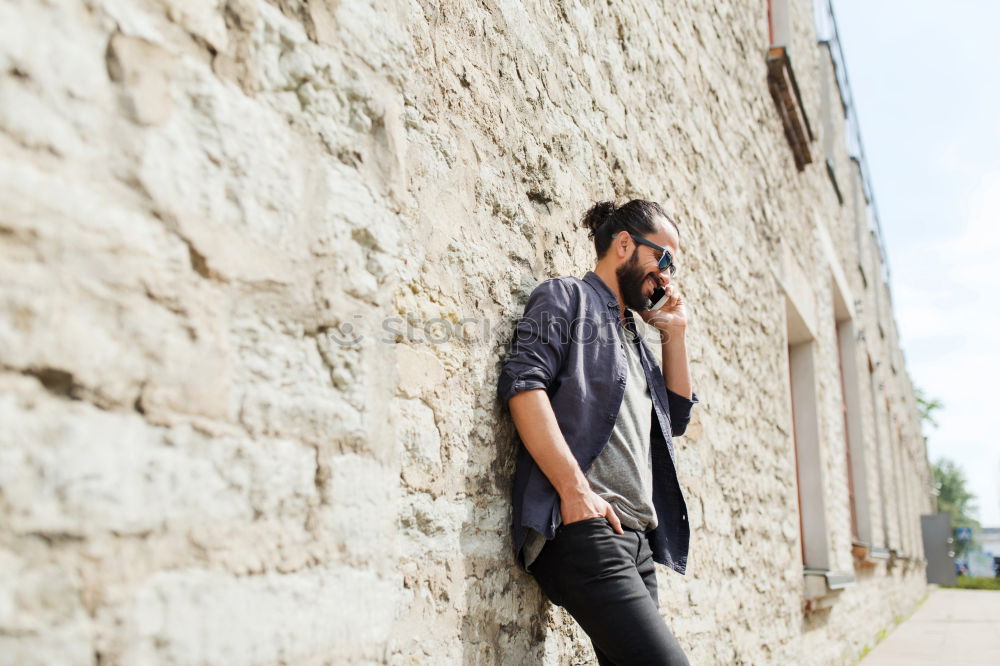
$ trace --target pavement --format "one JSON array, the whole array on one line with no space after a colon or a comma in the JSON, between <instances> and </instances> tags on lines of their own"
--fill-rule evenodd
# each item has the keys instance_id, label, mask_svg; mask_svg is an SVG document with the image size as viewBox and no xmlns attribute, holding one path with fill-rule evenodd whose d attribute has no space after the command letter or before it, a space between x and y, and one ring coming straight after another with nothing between
<instances>
[{"instance_id":1,"label":"pavement","mask_svg":"<svg viewBox=\"0 0 1000 666\"><path fill-rule=\"evenodd\" d=\"M862 660L864 666L1000 666L1000 591L932 588L927 599L912 616L899 625Z\"/></svg>"}]
</instances>

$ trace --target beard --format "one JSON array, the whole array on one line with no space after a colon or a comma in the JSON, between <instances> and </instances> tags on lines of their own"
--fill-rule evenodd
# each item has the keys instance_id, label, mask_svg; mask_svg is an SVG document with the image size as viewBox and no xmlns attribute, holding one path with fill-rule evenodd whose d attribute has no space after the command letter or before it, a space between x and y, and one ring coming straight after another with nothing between
<instances>
[{"instance_id":1,"label":"beard","mask_svg":"<svg viewBox=\"0 0 1000 666\"><path fill-rule=\"evenodd\" d=\"M649 276L643 272L639 266L637 247L629 260L616 269L616 276L624 304L629 308L636 311L642 311L650 308L650 300L643 294L642 287Z\"/></svg>"}]
</instances>

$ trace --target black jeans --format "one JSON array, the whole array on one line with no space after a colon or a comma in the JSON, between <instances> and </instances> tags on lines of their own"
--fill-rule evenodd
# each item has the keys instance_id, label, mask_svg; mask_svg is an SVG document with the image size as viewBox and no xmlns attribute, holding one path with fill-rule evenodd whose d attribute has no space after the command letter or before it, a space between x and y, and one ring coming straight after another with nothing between
<instances>
[{"instance_id":1,"label":"black jeans","mask_svg":"<svg viewBox=\"0 0 1000 666\"><path fill-rule=\"evenodd\" d=\"M553 539L547 542L531 567L532 573L551 602L564 608L570 613L592 640L599 664L625 666L636 664L685 665L689 663L681 647L659 614L655 568L648 542L642 532L626 529L624 535L617 535L604 517L571 523L559 527Z\"/></svg>"}]
</instances>

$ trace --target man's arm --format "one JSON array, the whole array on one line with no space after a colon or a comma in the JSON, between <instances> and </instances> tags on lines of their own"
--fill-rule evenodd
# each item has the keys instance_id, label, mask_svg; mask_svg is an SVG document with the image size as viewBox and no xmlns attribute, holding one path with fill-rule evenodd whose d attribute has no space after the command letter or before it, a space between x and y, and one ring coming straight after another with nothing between
<instances>
[{"instance_id":1,"label":"man's arm","mask_svg":"<svg viewBox=\"0 0 1000 666\"><path fill-rule=\"evenodd\" d=\"M571 344L570 323L576 308L573 294L557 279L546 281L537 286L530 296L523 317L516 323L509 356L504 362L498 384L499 397L509 408L521 439L529 453L558 493L563 524L604 515L619 534L624 533L610 504L591 491L589 484L564 438L546 392L560 369Z\"/></svg>"},{"instance_id":2,"label":"man's arm","mask_svg":"<svg viewBox=\"0 0 1000 666\"><path fill-rule=\"evenodd\" d=\"M681 327L668 331L661 331L662 363L664 380L669 391L686 398L691 399L693 393L685 341L685 328Z\"/></svg>"},{"instance_id":3,"label":"man's arm","mask_svg":"<svg viewBox=\"0 0 1000 666\"><path fill-rule=\"evenodd\" d=\"M562 434L546 392L540 389L521 391L511 397L508 403L516 428L526 448L559 495L561 516L563 524L604 516L618 534L623 534L619 519L609 503L593 492Z\"/></svg>"},{"instance_id":4,"label":"man's arm","mask_svg":"<svg viewBox=\"0 0 1000 666\"><path fill-rule=\"evenodd\" d=\"M672 435L679 436L684 433L690 418L691 407L699 401L692 388L685 341L686 327L686 309L684 299L673 285L667 286L668 300L660 309L654 312L648 311L640 313L643 319L660 330L662 359L661 365L667 394Z\"/></svg>"},{"instance_id":5,"label":"man's arm","mask_svg":"<svg viewBox=\"0 0 1000 666\"><path fill-rule=\"evenodd\" d=\"M689 422L693 405L700 401L692 389L684 335L684 328L668 332L661 331L662 362L664 381L667 389L668 407L672 436L683 436Z\"/></svg>"}]
</instances>

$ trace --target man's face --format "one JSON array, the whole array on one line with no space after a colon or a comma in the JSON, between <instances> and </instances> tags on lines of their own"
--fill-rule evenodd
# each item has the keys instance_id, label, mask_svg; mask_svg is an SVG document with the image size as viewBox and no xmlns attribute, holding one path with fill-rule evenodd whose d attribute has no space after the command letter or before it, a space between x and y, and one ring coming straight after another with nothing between
<instances>
[{"instance_id":1,"label":"man's face","mask_svg":"<svg viewBox=\"0 0 1000 666\"><path fill-rule=\"evenodd\" d=\"M666 288L670 281L669 273L665 271L661 273L658 269L659 253L652 248L634 243L629 239L632 249L631 255L617 267L616 273L622 298L625 306L638 312L647 309L651 306L650 297L657 286ZM679 240L677 232L668 221L661 219L656 233L645 235L644 238L667 249L676 260L678 253Z\"/></svg>"}]
</instances>

